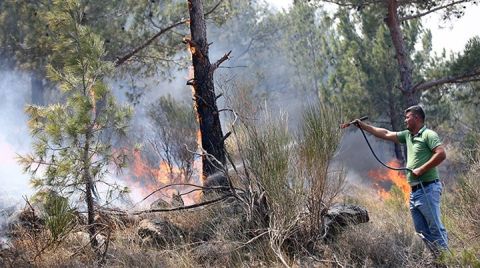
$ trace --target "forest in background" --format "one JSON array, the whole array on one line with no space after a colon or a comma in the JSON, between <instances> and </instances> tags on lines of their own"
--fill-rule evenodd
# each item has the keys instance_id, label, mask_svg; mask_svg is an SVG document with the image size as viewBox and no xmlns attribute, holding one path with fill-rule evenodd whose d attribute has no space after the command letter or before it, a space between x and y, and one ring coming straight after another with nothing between
<instances>
[{"instance_id":1,"label":"forest in background","mask_svg":"<svg viewBox=\"0 0 480 268\"><path fill-rule=\"evenodd\" d=\"M408 194L402 174L384 172L365 157L369 153L358 132L338 130L339 123L365 115L376 125L396 131L403 130L403 109L419 102L426 110L428 126L439 132L447 149L448 160L440 168L445 187L443 198L444 219L451 242L451 251L440 260L445 266L480 266L479 223L479 119L480 37L471 38L460 53L432 53L432 35L420 19L434 12L455 23L476 1L371 1L365 0L295 1L288 10L273 12L264 2L232 0L150 1L21 1L7 0L0 2L1 87L3 99L16 99L21 108L7 106L1 143L28 174L34 193L23 201L21 208L2 205L2 246L0 264L7 266L110 266L117 267L186 266L325 266L424 267L432 262L420 239L414 233L404 195ZM347 226L333 235L327 231L325 214L339 204L353 204L369 211L370 221ZM402 147L379 143L374 144L384 160L403 165L405 157ZM19 139L31 143L14 153ZM326 3L338 5L334 11L322 7Z\"/></svg>"}]
</instances>

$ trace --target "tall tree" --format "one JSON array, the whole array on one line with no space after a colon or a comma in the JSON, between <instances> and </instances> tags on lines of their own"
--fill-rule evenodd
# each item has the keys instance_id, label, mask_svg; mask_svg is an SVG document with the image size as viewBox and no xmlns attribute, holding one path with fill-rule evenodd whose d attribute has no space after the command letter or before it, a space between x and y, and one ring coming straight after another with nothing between
<instances>
[{"instance_id":1,"label":"tall tree","mask_svg":"<svg viewBox=\"0 0 480 268\"><path fill-rule=\"evenodd\" d=\"M402 108L403 104L401 91L396 90L395 85L401 80L394 60L394 52L391 48L392 44L387 26L376 19L382 12L381 8L370 6L364 8L361 13L350 15L348 10L340 8L336 16L339 22L337 26L338 32L335 51L337 64L332 76L331 83L334 93L333 101L342 106L346 114L352 118L361 114L367 114L376 118L381 118L386 122L382 123L395 131L402 129ZM404 26L404 32L408 38L406 50L414 59L413 66L425 66L430 50L430 35L428 31L423 32L419 21L412 21ZM403 157L400 146L395 145L395 156L402 161ZM425 40L421 50L415 45L421 37Z\"/></svg>"},{"instance_id":2,"label":"tall tree","mask_svg":"<svg viewBox=\"0 0 480 268\"><path fill-rule=\"evenodd\" d=\"M404 101L404 105L409 106L419 102L422 91L434 88L446 83L465 83L480 76L480 69L476 68L470 68L467 72L453 76L434 78L428 81L423 77L419 77L415 78L415 73L419 72L412 64L412 55L408 53L407 43L408 39L402 26L408 21L418 19L431 13L444 11L445 17L460 16L464 13L465 4L470 3L477 3L473 0L460 0L456 1L442 0L430 0L426 1L408 0L388 0L384 1L380 4L375 0L322 0L325 2L330 2L360 12L367 6L373 6L380 7L384 10L383 15L378 17L377 19L385 22L389 30L390 36L395 54L400 81L398 87L401 91Z\"/></svg>"},{"instance_id":3,"label":"tall tree","mask_svg":"<svg viewBox=\"0 0 480 268\"><path fill-rule=\"evenodd\" d=\"M217 98L215 92L213 76L215 70L219 67L221 63L228 59L230 52L226 54L216 62L212 64L209 59L209 45L207 41L207 33L202 0L188 0L188 6L190 17L190 27L191 39L186 39L192 55L193 69L193 78L187 83L193 87L194 100L200 129L201 146L205 152L202 155L202 168L203 176L206 177L219 171L219 165L224 165L226 161L224 142L225 138L223 134L216 102Z\"/></svg>"},{"instance_id":4,"label":"tall tree","mask_svg":"<svg viewBox=\"0 0 480 268\"><path fill-rule=\"evenodd\" d=\"M463 148L468 151L476 147L472 145L478 138L478 134L480 130L480 97L479 84L478 80L472 79L472 82L450 85L443 85L439 90L429 91L422 95L422 101L430 104L427 108L427 113L431 115L429 121L445 130L451 134L449 140L454 142L458 142L459 147ZM442 56L432 58L429 68L425 74L429 77L454 77L475 68L480 68L480 64L478 60L480 53L480 37L477 36L470 39L465 46L464 51L452 54L448 59Z\"/></svg>"},{"instance_id":5,"label":"tall tree","mask_svg":"<svg viewBox=\"0 0 480 268\"><path fill-rule=\"evenodd\" d=\"M113 71L113 63L103 60L105 56L104 41L87 26L81 24L84 17L79 1L73 0L64 1L54 0L48 11L40 13L50 25L50 36L46 41L55 53L51 57L56 66L48 65L48 77L61 89L63 102L46 106L28 106L26 111L30 118L29 125L34 140L33 153L21 157L20 161L31 175L33 185L38 188L47 188L69 198L79 194L84 197L87 213L87 227L92 247L96 249L98 245L96 238L97 232L95 221L95 201L96 185L101 182L106 183L104 179L111 164L123 164L122 157L112 152L112 135L124 133L130 113L129 108L121 108L116 105L108 87L102 80ZM105 104L101 106L97 105L99 100L105 100Z\"/></svg>"}]
</instances>

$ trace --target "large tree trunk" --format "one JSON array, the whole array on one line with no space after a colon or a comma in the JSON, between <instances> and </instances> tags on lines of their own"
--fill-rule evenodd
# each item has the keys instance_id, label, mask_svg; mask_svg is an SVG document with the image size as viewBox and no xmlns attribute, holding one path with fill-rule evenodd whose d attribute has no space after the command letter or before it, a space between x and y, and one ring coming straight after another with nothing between
<instances>
[{"instance_id":1,"label":"large tree trunk","mask_svg":"<svg viewBox=\"0 0 480 268\"><path fill-rule=\"evenodd\" d=\"M405 101L406 107L413 105L418 104L419 100L419 95L413 91L412 72L413 69L406 48L405 41L402 34L400 26L400 21L398 15L398 4L397 0L387 0L387 16L385 20L389 30L396 53L396 59L398 64L401 82L401 88Z\"/></svg>"},{"instance_id":2,"label":"large tree trunk","mask_svg":"<svg viewBox=\"0 0 480 268\"><path fill-rule=\"evenodd\" d=\"M193 86L194 101L200 128L201 142L202 147L208 155L202 154L202 170L204 178L217 172L219 164L217 160L223 165L226 161L224 146L224 140L220 122L218 109L217 109L213 78L213 73L215 68L210 62L208 54L208 46L206 32L206 27L202 0L188 0L190 19L191 40L187 40L191 48L194 73L193 79L189 81L189 85ZM211 157L216 159L215 161Z\"/></svg>"}]
</instances>

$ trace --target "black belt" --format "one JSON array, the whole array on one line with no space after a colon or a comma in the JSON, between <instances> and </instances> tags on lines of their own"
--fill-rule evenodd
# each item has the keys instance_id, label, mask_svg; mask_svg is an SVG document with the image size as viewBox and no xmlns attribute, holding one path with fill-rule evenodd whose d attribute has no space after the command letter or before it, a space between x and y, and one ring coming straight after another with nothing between
<instances>
[{"instance_id":1,"label":"black belt","mask_svg":"<svg viewBox=\"0 0 480 268\"><path fill-rule=\"evenodd\" d=\"M411 186L411 191L413 192L419 189L421 189L422 185L421 187L422 183L424 187L425 187L430 184L434 183L439 182L439 179L434 179L436 180L424 182L420 182L420 183L413 186Z\"/></svg>"}]
</instances>

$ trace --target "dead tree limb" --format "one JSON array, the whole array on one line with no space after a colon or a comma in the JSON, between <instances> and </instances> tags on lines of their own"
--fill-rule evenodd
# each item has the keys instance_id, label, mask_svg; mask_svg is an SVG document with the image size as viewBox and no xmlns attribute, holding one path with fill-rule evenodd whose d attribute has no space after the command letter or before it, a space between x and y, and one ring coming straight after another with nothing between
<instances>
[{"instance_id":1,"label":"dead tree limb","mask_svg":"<svg viewBox=\"0 0 480 268\"><path fill-rule=\"evenodd\" d=\"M469 73L455 76L450 76L428 81L417 83L417 84L413 86L413 90L416 91L423 91L443 84L456 83L465 83L469 82L480 81L480 69Z\"/></svg>"},{"instance_id":2,"label":"dead tree limb","mask_svg":"<svg viewBox=\"0 0 480 268\"><path fill-rule=\"evenodd\" d=\"M189 20L183 19L179 21L165 28L164 28L158 32L149 39L125 55L119 58L115 61L115 67L117 67L123 64L124 63L140 51L147 47L148 46L160 36L165 33L172 29L181 25L187 22Z\"/></svg>"},{"instance_id":3,"label":"dead tree limb","mask_svg":"<svg viewBox=\"0 0 480 268\"><path fill-rule=\"evenodd\" d=\"M228 194L218 198L206 201L188 206L178 207L174 208L158 209L153 209L134 212L133 211L132 215L138 215L150 213L163 212L168 212L184 210L200 207L219 202L234 196L232 194Z\"/></svg>"},{"instance_id":4,"label":"dead tree limb","mask_svg":"<svg viewBox=\"0 0 480 268\"><path fill-rule=\"evenodd\" d=\"M232 51L230 49L230 51L224 54L224 56L223 56L213 64L212 64L210 68L210 72L212 72L213 73L222 63L228 59L229 59L229 57Z\"/></svg>"},{"instance_id":5,"label":"dead tree limb","mask_svg":"<svg viewBox=\"0 0 480 268\"><path fill-rule=\"evenodd\" d=\"M227 187L207 187L199 185L186 183L180 183L176 184L169 184L159 188L155 190L149 194L140 201L136 203L133 207L144 201L154 194L164 189L175 186L189 186L196 187L203 190L205 189L208 190L225 190L223 189Z\"/></svg>"}]
</instances>

